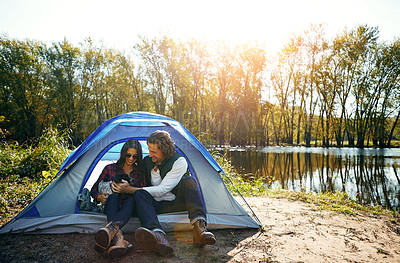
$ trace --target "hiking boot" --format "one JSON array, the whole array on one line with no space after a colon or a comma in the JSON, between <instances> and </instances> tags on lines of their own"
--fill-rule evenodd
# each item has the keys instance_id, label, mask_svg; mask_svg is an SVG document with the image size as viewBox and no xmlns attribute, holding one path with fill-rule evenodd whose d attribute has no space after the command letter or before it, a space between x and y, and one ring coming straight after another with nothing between
<instances>
[{"instance_id":1,"label":"hiking boot","mask_svg":"<svg viewBox=\"0 0 400 263\"><path fill-rule=\"evenodd\" d=\"M135 235L135 239L136 241L143 250L150 251L154 251L164 256L165 255L172 254L173 252L173 248L169 243L162 232L157 231L153 231L142 227L140 227L136 230Z\"/></svg>"},{"instance_id":2,"label":"hiking boot","mask_svg":"<svg viewBox=\"0 0 400 263\"><path fill-rule=\"evenodd\" d=\"M100 253L104 252L108 247L119 229L118 225L117 225L113 222L109 222L106 226L102 228L96 233L95 238L96 243L95 246L95 250Z\"/></svg>"},{"instance_id":3,"label":"hiking boot","mask_svg":"<svg viewBox=\"0 0 400 263\"><path fill-rule=\"evenodd\" d=\"M202 247L205 245L212 245L216 243L216 241L215 237L212 233L207 231L206 226L206 224L204 220L199 220L194 223L193 230L193 244L198 247Z\"/></svg>"},{"instance_id":4,"label":"hiking boot","mask_svg":"<svg viewBox=\"0 0 400 263\"><path fill-rule=\"evenodd\" d=\"M108 249L108 256L113 259L119 257L120 257L124 254L125 254L128 249L132 248L132 246L129 242L125 240L121 230L119 230L114 237L111 243L112 246Z\"/></svg>"}]
</instances>

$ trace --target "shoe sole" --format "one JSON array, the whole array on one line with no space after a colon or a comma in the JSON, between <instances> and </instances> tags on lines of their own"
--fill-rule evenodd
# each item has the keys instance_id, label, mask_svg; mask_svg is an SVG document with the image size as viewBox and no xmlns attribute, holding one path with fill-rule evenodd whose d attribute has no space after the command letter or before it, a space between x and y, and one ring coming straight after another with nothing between
<instances>
[{"instance_id":1,"label":"shoe sole","mask_svg":"<svg viewBox=\"0 0 400 263\"><path fill-rule=\"evenodd\" d=\"M193 240L193 245L196 247L204 247L206 245L214 245L216 242L215 238L210 237L206 237L202 240L198 240L196 243L196 240Z\"/></svg>"},{"instance_id":2,"label":"shoe sole","mask_svg":"<svg viewBox=\"0 0 400 263\"><path fill-rule=\"evenodd\" d=\"M108 231L103 230L99 230L96 234L95 236L95 240L98 246L99 245L101 247L108 247L111 241L107 232Z\"/></svg>"},{"instance_id":3,"label":"shoe sole","mask_svg":"<svg viewBox=\"0 0 400 263\"><path fill-rule=\"evenodd\" d=\"M97 243L96 243L94 248L96 252L100 253L101 254L106 252L106 248L104 247L103 247Z\"/></svg>"},{"instance_id":4,"label":"shoe sole","mask_svg":"<svg viewBox=\"0 0 400 263\"><path fill-rule=\"evenodd\" d=\"M150 230L143 228L138 228L135 232L135 239L136 241L143 250L150 251L154 251L164 256L173 253L173 248L159 243L155 235Z\"/></svg>"},{"instance_id":5,"label":"shoe sole","mask_svg":"<svg viewBox=\"0 0 400 263\"><path fill-rule=\"evenodd\" d=\"M127 251L128 250L133 247L132 246L130 243L128 246L124 248L125 247L119 247L115 248L108 252L108 256L112 259L113 259L123 256Z\"/></svg>"},{"instance_id":6,"label":"shoe sole","mask_svg":"<svg viewBox=\"0 0 400 263\"><path fill-rule=\"evenodd\" d=\"M157 243L153 250L159 254L163 256L169 255L173 253L173 248L168 246L162 245L164 244L158 244Z\"/></svg>"},{"instance_id":7,"label":"shoe sole","mask_svg":"<svg viewBox=\"0 0 400 263\"><path fill-rule=\"evenodd\" d=\"M136 241L142 249L148 251L152 251L155 247L157 243L157 240L155 236L150 231L150 230L143 228L138 228L135 232L135 239Z\"/></svg>"},{"instance_id":8,"label":"shoe sole","mask_svg":"<svg viewBox=\"0 0 400 263\"><path fill-rule=\"evenodd\" d=\"M204 241L205 245L214 245L216 242L215 238L209 237L207 238L205 238Z\"/></svg>"}]
</instances>

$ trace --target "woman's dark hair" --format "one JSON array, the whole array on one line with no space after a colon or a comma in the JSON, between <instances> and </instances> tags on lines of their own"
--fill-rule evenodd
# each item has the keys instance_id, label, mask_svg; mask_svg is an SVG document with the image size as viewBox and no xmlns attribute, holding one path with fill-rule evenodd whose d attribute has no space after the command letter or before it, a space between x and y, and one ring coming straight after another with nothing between
<instances>
[{"instance_id":1,"label":"woman's dark hair","mask_svg":"<svg viewBox=\"0 0 400 263\"><path fill-rule=\"evenodd\" d=\"M166 159L170 158L171 157L175 154L175 146L174 142L167 131L163 131L159 130L150 135L147 139L147 143L156 144L163 154Z\"/></svg>"},{"instance_id":2,"label":"woman's dark hair","mask_svg":"<svg viewBox=\"0 0 400 263\"><path fill-rule=\"evenodd\" d=\"M138 167L138 174L140 175L144 175L144 167L142 161L143 163L143 156L142 149L141 145L139 141L135 139L129 139L131 140L126 141L123 146L120 153L120 157L116 163L118 167L123 168L126 158L126 154L129 148L133 148L137 150L137 154L138 156L136 159L135 165Z\"/></svg>"}]
</instances>

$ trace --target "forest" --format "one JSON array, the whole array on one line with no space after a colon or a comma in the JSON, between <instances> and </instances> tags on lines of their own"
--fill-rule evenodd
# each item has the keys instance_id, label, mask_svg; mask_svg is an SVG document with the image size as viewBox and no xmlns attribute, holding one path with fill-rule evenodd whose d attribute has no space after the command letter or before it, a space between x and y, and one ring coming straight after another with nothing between
<instances>
[{"instance_id":1,"label":"forest","mask_svg":"<svg viewBox=\"0 0 400 263\"><path fill-rule=\"evenodd\" d=\"M71 145L77 146L106 120L123 113L134 111L148 111L168 116L179 121L205 144L240 146L292 145L319 146L391 147L400 137L400 37L389 42L379 41L379 28L363 25L350 29L346 28L331 39L327 39L324 25L310 25L303 33L290 36L284 46L274 54L261 43L255 42L240 44L225 42L208 42L198 39L176 40L165 34L152 38L141 36L139 43L132 43L132 50L116 50L88 38L78 45L73 45L66 39L57 43L47 44L37 40L10 39L6 34L0 35L0 140L13 140L19 142L32 142L41 136L49 126L68 133Z\"/></svg>"}]
</instances>

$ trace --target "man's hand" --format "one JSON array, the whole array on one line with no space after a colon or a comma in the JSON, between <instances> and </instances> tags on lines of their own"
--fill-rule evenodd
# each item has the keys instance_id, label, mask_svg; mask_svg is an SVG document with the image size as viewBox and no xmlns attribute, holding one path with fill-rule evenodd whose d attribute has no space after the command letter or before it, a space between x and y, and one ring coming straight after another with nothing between
<instances>
[{"instance_id":1,"label":"man's hand","mask_svg":"<svg viewBox=\"0 0 400 263\"><path fill-rule=\"evenodd\" d=\"M111 188L114 193L120 193L133 194L136 190L140 189L135 187L130 186L128 182L125 180L121 180L121 183L117 183L113 182L111 185Z\"/></svg>"},{"instance_id":2,"label":"man's hand","mask_svg":"<svg viewBox=\"0 0 400 263\"><path fill-rule=\"evenodd\" d=\"M108 197L108 193L101 193L103 194L99 194L97 197L97 201L100 202L104 205L106 202Z\"/></svg>"}]
</instances>

